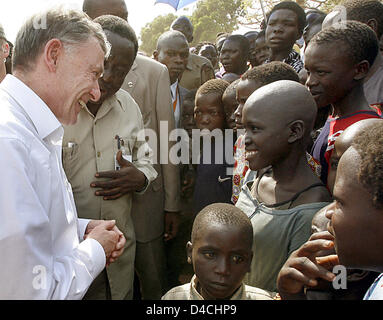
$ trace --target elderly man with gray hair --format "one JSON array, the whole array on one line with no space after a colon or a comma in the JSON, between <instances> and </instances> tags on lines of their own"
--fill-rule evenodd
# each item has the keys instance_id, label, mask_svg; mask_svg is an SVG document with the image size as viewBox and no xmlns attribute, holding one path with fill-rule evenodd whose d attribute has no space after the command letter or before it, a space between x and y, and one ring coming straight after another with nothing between
<instances>
[{"instance_id":1,"label":"elderly man with gray hair","mask_svg":"<svg viewBox=\"0 0 383 320\"><path fill-rule=\"evenodd\" d=\"M104 70L104 60L108 55L110 49L101 27L79 11L53 9L32 17L26 22L17 35L13 60L13 75L7 75L0 86L0 175L2 179L0 185L0 250L2 257L0 267L0 299L81 299L92 282L105 266L117 259L122 253L126 240L113 221L78 219L71 188L62 167L61 150L64 131L62 125L75 124L80 109L89 101L97 101L100 96L98 81ZM46 20L46 28L36 28L33 22Z\"/></svg>"}]
</instances>

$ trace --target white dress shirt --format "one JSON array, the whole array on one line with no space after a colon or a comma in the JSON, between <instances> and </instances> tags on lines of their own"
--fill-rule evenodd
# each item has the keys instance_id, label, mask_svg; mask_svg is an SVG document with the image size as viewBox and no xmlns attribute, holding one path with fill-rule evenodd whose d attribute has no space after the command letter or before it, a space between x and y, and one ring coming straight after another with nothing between
<instances>
[{"instance_id":1,"label":"white dress shirt","mask_svg":"<svg viewBox=\"0 0 383 320\"><path fill-rule=\"evenodd\" d=\"M29 87L15 77L8 74L0 85L0 251L1 256L0 271L0 299L81 299L84 295L95 277L105 268L105 253L100 243L93 239L82 240L88 220L78 219L74 203L72 191L62 167L61 155L63 128L49 108Z\"/></svg>"}]
</instances>

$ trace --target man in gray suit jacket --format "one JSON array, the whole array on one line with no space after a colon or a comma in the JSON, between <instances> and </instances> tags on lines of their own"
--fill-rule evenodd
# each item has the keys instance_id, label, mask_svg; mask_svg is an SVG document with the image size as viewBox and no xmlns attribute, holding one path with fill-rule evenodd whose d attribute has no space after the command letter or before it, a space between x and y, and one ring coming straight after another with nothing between
<instances>
[{"instance_id":1,"label":"man in gray suit jacket","mask_svg":"<svg viewBox=\"0 0 383 320\"><path fill-rule=\"evenodd\" d=\"M168 140L169 134L175 127L171 96L169 89L170 83L168 71L165 66L151 59L138 54L121 88L128 91L138 104L142 113L145 130L156 133L156 139L149 139L149 144L154 152L154 167L158 174L157 178L151 183L144 194L134 196L132 206L132 216L136 237L136 248L135 267L141 287L141 299L160 299L167 289L166 272L166 263L164 241L171 239L177 234L178 226L178 216L180 208L180 178L178 165L174 165L169 161L160 164L160 159L168 159L169 151L175 143ZM84 0L83 9L92 19L100 15L109 14L116 15L126 20L128 13L124 0Z\"/></svg>"}]
</instances>

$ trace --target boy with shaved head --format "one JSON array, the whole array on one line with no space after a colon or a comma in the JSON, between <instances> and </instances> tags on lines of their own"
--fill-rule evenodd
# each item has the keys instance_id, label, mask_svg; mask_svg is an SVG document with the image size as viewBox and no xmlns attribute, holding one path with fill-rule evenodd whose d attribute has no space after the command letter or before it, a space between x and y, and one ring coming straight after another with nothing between
<instances>
[{"instance_id":1,"label":"boy with shaved head","mask_svg":"<svg viewBox=\"0 0 383 320\"><path fill-rule=\"evenodd\" d=\"M242 281L249 269L252 258L252 226L248 218L241 210L230 204L220 203L214 203L203 208L196 217L192 228L191 241L187 245L188 263L192 264L195 274L190 283L171 289L162 299L167 300L263 300L272 300L273 294L264 290L245 285Z\"/></svg>"},{"instance_id":2,"label":"boy with shaved head","mask_svg":"<svg viewBox=\"0 0 383 320\"><path fill-rule=\"evenodd\" d=\"M310 140L310 135L316 118L317 110L315 102L308 90L298 82L287 80L273 82L256 90L248 99L245 104L242 118L245 129L245 142L246 156L250 169L257 172L254 180L244 184L236 205L246 213L252 222L254 238L253 242L254 254L250 272L246 283L250 285L271 291L276 291L276 279L280 269L290 254L309 238L312 218L315 213L331 201L330 194L311 169L308 164L305 151Z\"/></svg>"}]
</instances>

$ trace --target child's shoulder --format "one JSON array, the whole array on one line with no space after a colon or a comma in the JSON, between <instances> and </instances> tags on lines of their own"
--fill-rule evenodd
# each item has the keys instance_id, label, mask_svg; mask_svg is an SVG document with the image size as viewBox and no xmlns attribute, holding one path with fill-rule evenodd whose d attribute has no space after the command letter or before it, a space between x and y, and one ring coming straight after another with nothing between
<instances>
[{"instance_id":1,"label":"child's shoulder","mask_svg":"<svg viewBox=\"0 0 383 320\"><path fill-rule=\"evenodd\" d=\"M275 292L271 292L255 287L247 285L244 285L244 293L246 297L246 300L274 300L276 294Z\"/></svg>"},{"instance_id":2,"label":"child's shoulder","mask_svg":"<svg viewBox=\"0 0 383 320\"><path fill-rule=\"evenodd\" d=\"M161 299L162 300L191 300L190 292L190 288L191 284L190 283L186 283L186 284L175 287L169 290Z\"/></svg>"}]
</instances>

